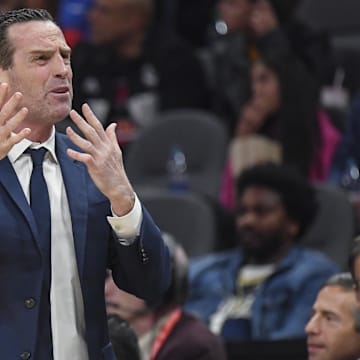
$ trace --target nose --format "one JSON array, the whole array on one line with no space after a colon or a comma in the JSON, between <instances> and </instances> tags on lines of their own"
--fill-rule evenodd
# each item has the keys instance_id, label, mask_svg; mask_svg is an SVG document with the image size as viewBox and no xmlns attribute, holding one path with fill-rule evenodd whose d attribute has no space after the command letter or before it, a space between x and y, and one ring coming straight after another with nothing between
<instances>
[{"instance_id":1,"label":"nose","mask_svg":"<svg viewBox=\"0 0 360 360\"><path fill-rule=\"evenodd\" d=\"M319 332L319 329L317 317L316 315L313 315L308 322L305 327L305 331L308 335L311 334L315 334Z\"/></svg>"},{"instance_id":2,"label":"nose","mask_svg":"<svg viewBox=\"0 0 360 360\"><path fill-rule=\"evenodd\" d=\"M248 226L253 227L256 223L256 216L254 212L252 211L247 211L248 212L244 213L243 214L238 216L236 222L239 227L246 227Z\"/></svg>"},{"instance_id":3,"label":"nose","mask_svg":"<svg viewBox=\"0 0 360 360\"><path fill-rule=\"evenodd\" d=\"M56 77L64 78L68 77L71 73L72 72L70 62L68 59L64 59L59 53L54 59L53 70Z\"/></svg>"}]
</instances>

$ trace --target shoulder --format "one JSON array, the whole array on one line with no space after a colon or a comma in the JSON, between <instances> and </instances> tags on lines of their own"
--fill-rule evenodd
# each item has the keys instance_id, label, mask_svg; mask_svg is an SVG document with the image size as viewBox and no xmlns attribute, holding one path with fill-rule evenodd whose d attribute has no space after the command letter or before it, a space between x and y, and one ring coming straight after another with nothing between
<instances>
[{"instance_id":1,"label":"shoulder","mask_svg":"<svg viewBox=\"0 0 360 360\"><path fill-rule=\"evenodd\" d=\"M195 258L194 257L190 263L190 277L195 277L200 275L204 273L208 273L210 271L227 271L227 269L239 264L242 258L242 256L239 249L233 249L217 253L213 253Z\"/></svg>"},{"instance_id":2,"label":"shoulder","mask_svg":"<svg viewBox=\"0 0 360 360\"><path fill-rule=\"evenodd\" d=\"M67 148L69 148L73 149L77 151L81 151L68 137L68 136L62 133L57 131L56 134L56 143L57 151L66 151Z\"/></svg>"},{"instance_id":3,"label":"shoulder","mask_svg":"<svg viewBox=\"0 0 360 360\"><path fill-rule=\"evenodd\" d=\"M176 341L177 343L178 350L182 352L184 358L188 359L191 352L193 359L208 359L221 360L226 359L224 345L221 339L210 331L205 323L194 316L186 312L183 312L181 319L174 329L172 336L169 340L174 344L173 350L176 350Z\"/></svg>"},{"instance_id":4,"label":"shoulder","mask_svg":"<svg viewBox=\"0 0 360 360\"><path fill-rule=\"evenodd\" d=\"M323 268L335 269L338 267L337 266L331 259L321 252L316 250L305 248L300 247L299 251L298 266L301 266L309 268L313 268L315 269L320 267Z\"/></svg>"},{"instance_id":5,"label":"shoulder","mask_svg":"<svg viewBox=\"0 0 360 360\"><path fill-rule=\"evenodd\" d=\"M286 277L291 278L292 283L295 284L303 283L304 281L309 282L314 282L323 281L333 274L340 271L339 267L325 255L318 251L296 246L291 252L283 264L287 262L287 271L279 271L283 275L280 277Z\"/></svg>"}]
</instances>

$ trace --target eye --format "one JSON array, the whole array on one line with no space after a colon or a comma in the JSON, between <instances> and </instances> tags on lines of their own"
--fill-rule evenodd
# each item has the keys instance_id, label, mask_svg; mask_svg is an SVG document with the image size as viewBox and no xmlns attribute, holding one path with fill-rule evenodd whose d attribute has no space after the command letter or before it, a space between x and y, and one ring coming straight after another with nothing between
<instances>
[{"instance_id":1,"label":"eye","mask_svg":"<svg viewBox=\"0 0 360 360\"><path fill-rule=\"evenodd\" d=\"M62 56L63 59L66 64L69 64L71 60L71 56L70 53L63 53Z\"/></svg>"},{"instance_id":2,"label":"eye","mask_svg":"<svg viewBox=\"0 0 360 360\"><path fill-rule=\"evenodd\" d=\"M336 320L336 316L334 314L328 313L326 314L324 315L326 316L324 316L327 321L334 321Z\"/></svg>"},{"instance_id":3,"label":"eye","mask_svg":"<svg viewBox=\"0 0 360 360\"><path fill-rule=\"evenodd\" d=\"M39 55L35 57L34 60L39 63L44 63L50 58L46 55Z\"/></svg>"}]
</instances>

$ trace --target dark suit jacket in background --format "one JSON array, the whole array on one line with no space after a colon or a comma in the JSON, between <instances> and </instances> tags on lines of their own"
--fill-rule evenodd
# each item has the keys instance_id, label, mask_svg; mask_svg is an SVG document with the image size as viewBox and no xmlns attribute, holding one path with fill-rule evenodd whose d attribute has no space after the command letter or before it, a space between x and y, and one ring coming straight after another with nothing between
<instances>
[{"instance_id":1,"label":"dark suit jacket in background","mask_svg":"<svg viewBox=\"0 0 360 360\"><path fill-rule=\"evenodd\" d=\"M161 348L155 360L226 360L225 349L221 339L210 332L206 325L202 321L187 313L183 312L180 319Z\"/></svg>"}]
</instances>

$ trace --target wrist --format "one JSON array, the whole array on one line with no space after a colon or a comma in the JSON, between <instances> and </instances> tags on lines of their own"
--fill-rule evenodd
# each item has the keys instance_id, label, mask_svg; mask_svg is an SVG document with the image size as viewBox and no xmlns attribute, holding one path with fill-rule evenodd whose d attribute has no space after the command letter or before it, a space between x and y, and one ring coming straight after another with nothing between
<instances>
[{"instance_id":1,"label":"wrist","mask_svg":"<svg viewBox=\"0 0 360 360\"><path fill-rule=\"evenodd\" d=\"M111 200L110 201L112 209L112 210L116 216L120 217L125 215L129 213L133 208L135 203L135 195L133 191L124 194L122 193Z\"/></svg>"}]
</instances>

